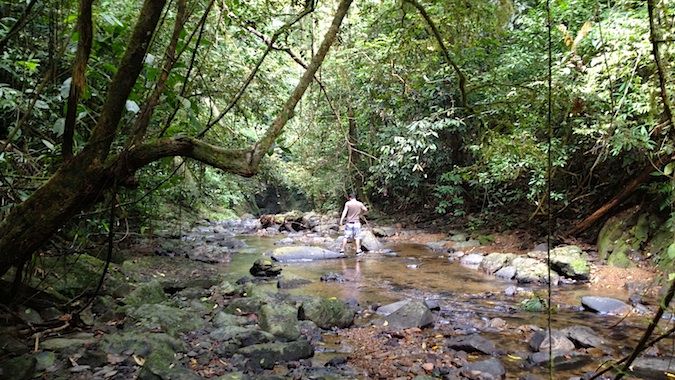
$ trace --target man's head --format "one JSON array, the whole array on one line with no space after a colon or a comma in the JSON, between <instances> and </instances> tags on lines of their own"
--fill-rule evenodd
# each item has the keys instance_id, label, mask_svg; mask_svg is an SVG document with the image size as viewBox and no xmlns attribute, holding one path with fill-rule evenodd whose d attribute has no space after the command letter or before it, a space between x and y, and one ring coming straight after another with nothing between
<instances>
[{"instance_id":1,"label":"man's head","mask_svg":"<svg viewBox=\"0 0 675 380\"><path fill-rule=\"evenodd\" d=\"M350 193L348 197L351 200L356 199L356 197L355 193Z\"/></svg>"}]
</instances>

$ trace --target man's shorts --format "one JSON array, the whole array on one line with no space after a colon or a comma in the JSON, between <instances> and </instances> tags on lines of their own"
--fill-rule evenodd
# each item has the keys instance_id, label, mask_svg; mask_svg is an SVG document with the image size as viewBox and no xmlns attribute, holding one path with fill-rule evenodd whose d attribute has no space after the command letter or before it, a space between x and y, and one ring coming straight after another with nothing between
<instances>
[{"instance_id":1,"label":"man's shorts","mask_svg":"<svg viewBox=\"0 0 675 380\"><path fill-rule=\"evenodd\" d=\"M361 224L358 222L354 222L352 223L347 223L345 226L345 238L349 239L352 238L357 238L360 236L361 230Z\"/></svg>"}]
</instances>

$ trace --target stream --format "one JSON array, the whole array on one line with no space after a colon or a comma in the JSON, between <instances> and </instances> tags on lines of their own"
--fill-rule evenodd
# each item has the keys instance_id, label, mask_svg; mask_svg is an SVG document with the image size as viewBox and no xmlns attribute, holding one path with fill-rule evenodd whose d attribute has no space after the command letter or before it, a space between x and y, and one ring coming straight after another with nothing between
<instances>
[{"instance_id":1,"label":"stream","mask_svg":"<svg viewBox=\"0 0 675 380\"><path fill-rule=\"evenodd\" d=\"M534 313L523 311L519 304L523 297L506 295L504 289L517 285L520 292L534 291L546 296L547 286L524 286L503 280L463 266L421 244L391 244L386 247L398 254L394 258L373 252L357 259L349 252L349 258L280 264L285 277L309 279L311 283L292 289L279 291L301 296L306 295L332 297L347 301L356 301L363 309L375 305L382 305L406 299L436 299L440 306L435 325L488 326L494 318L503 319L508 327L506 333L486 331L481 334L495 342L498 348L509 354L503 362L507 372L507 378L518 378L526 374L548 375L546 368L529 366L516 359L529 350L526 337L513 333L518 326L533 325L545 328L547 324L547 313ZM623 289L613 289L601 294L591 294L586 284L553 286L552 305L559 305L552 317L552 328L562 328L572 326L588 326L604 339L609 346L623 354L636 345L650 316L632 315L622 320L616 316L600 315L585 310L581 307L580 298L586 295L597 295L628 299L628 293ZM221 264L233 281L247 274L252 264L261 254L277 248L274 243L282 237L266 237L244 235L236 237L246 242L248 247L233 255L229 263ZM324 347L318 350L313 360L316 365L322 365L336 354L350 355L350 348L343 345L330 333L324 335ZM596 370L601 362L596 358L567 366L563 364L556 371L556 377L567 378ZM322 282L319 277L327 273L336 273L345 278L344 282ZM361 313L356 322L356 326L366 326L374 313Z\"/></svg>"}]
</instances>

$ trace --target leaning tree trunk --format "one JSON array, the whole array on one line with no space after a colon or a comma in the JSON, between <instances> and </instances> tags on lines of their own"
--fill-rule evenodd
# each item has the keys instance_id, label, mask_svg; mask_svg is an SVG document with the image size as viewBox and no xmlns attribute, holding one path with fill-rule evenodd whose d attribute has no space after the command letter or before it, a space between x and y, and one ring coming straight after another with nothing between
<instances>
[{"instance_id":1,"label":"leaning tree trunk","mask_svg":"<svg viewBox=\"0 0 675 380\"><path fill-rule=\"evenodd\" d=\"M25 201L13 208L0 225L0 277L12 267L21 265L71 218L94 203L112 186L133 175L140 168L163 157L181 156L195 159L230 173L246 176L253 176L258 169L260 162L293 114L295 107L312 81L335 38L353 0L342 0L321 45L313 57L305 72L272 123L259 141L247 149L224 149L194 138L184 137L158 140L147 143L132 144L120 154L110 156L110 147L117 133L117 129L124 105L139 75L148 45L165 4L165 0L146 0L119 68L109 87L108 95L90 139L83 151L64 164L54 175Z\"/></svg>"}]
</instances>

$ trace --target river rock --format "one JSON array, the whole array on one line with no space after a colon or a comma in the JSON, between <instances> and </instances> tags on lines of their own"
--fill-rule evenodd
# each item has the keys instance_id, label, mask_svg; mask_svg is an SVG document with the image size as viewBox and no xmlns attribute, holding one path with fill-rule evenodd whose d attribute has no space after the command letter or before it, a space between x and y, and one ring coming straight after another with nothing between
<instances>
[{"instance_id":1,"label":"river rock","mask_svg":"<svg viewBox=\"0 0 675 380\"><path fill-rule=\"evenodd\" d=\"M231 326L242 326L251 323L246 317L231 314L221 311L220 311L213 317L212 321L213 325L218 328L222 327Z\"/></svg>"},{"instance_id":2,"label":"river rock","mask_svg":"<svg viewBox=\"0 0 675 380\"><path fill-rule=\"evenodd\" d=\"M481 270L488 274L493 274L512 261L517 255L510 253L491 253L484 257L479 266Z\"/></svg>"},{"instance_id":3,"label":"river rock","mask_svg":"<svg viewBox=\"0 0 675 380\"><path fill-rule=\"evenodd\" d=\"M541 331L536 331L528 343L531 349L536 352L548 351L550 345L554 351L567 352L571 351L575 349L575 345L569 340L565 334L560 331L556 330L551 331L552 346L549 340L548 333L545 329Z\"/></svg>"},{"instance_id":4,"label":"river rock","mask_svg":"<svg viewBox=\"0 0 675 380\"><path fill-rule=\"evenodd\" d=\"M581 300L582 305L587 309L602 314L610 314L619 315L627 313L631 311L631 307L627 304L619 300L607 297L591 296L584 296Z\"/></svg>"},{"instance_id":5,"label":"river rock","mask_svg":"<svg viewBox=\"0 0 675 380\"><path fill-rule=\"evenodd\" d=\"M470 363L462 367L462 373L466 375L473 379L477 377L470 376L475 372L478 372L482 374L486 374L491 377L479 377L482 379L504 379L506 375L506 370L503 364L498 359L494 358L489 359Z\"/></svg>"},{"instance_id":6,"label":"river rock","mask_svg":"<svg viewBox=\"0 0 675 380\"><path fill-rule=\"evenodd\" d=\"M324 274L320 277L320 281L325 282L338 282L340 283L348 281L345 277L337 273L333 272L329 272Z\"/></svg>"},{"instance_id":7,"label":"river rock","mask_svg":"<svg viewBox=\"0 0 675 380\"><path fill-rule=\"evenodd\" d=\"M477 268L481 263L484 259L484 255L476 253L471 253L473 254L468 254L463 256L460 260L461 265L473 268Z\"/></svg>"},{"instance_id":8,"label":"river rock","mask_svg":"<svg viewBox=\"0 0 675 380\"><path fill-rule=\"evenodd\" d=\"M270 333L251 326L246 327L238 326L227 326L216 329L208 334L213 339L219 342L230 342L238 347L271 342L275 340L275 336Z\"/></svg>"},{"instance_id":9,"label":"river rock","mask_svg":"<svg viewBox=\"0 0 675 380\"><path fill-rule=\"evenodd\" d=\"M110 354L127 356L134 355L145 358L144 371L149 371L144 376L151 374L164 378L173 378L178 375L179 371L171 372L175 369L180 368L176 354L180 352L186 352L186 345L180 340L163 333L144 333L140 334L134 331L117 334L106 334L99 345L99 347L102 351Z\"/></svg>"},{"instance_id":10,"label":"river rock","mask_svg":"<svg viewBox=\"0 0 675 380\"><path fill-rule=\"evenodd\" d=\"M256 297L241 297L230 300L224 311L228 313L236 315L247 314L255 314L259 313L264 301Z\"/></svg>"},{"instance_id":11,"label":"river rock","mask_svg":"<svg viewBox=\"0 0 675 380\"><path fill-rule=\"evenodd\" d=\"M556 248L550 251L552 268L563 276L577 280L588 280L590 277L590 268L587 261L583 256L583 251L577 246L571 245Z\"/></svg>"},{"instance_id":12,"label":"river rock","mask_svg":"<svg viewBox=\"0 0 675 380\"><path fill-rule=\"evenodd\" d=\"M450 338L445 345L452 349L469 353L481 353L489 355L493 355L497 350L495 345L492 341L477 334L473 334L466 336L461 336Z\"/></svg>"},{"instance_id":13,"label":"river rock","mask_svg":"<svg viewBox=\"0 0 675 380\"><path fill-rule=\"evenodd\" d=\"M203 245L198 245L194 247L188 251L188 257L192 260L200 262L212 264L229 262L230 258L230 254L229 250L222 248L217 245L205 244Z\"/></svg>"},{"instance_id":14,"label":"river rock","mask_svg":"<svg viewBox=\"0 0 675 380\"><path fill-rule=\"evenodd\" d=\"M450 237L450 239L451 241L456 242L464 242L468 240L468 238L466 234L459 232L454 234Z\"/></svg>"},{"instance_id":15,"label":"river rock","mask_svg":"<svg viewBox=\"0 0 675 380\"><path fill-rule=\"evenodd\" d=\"M381 306L376 309L376 313L379 315L385 316L389 315L402 307L407 304L412 300L410 299L406 299L404 300L398 301L393 303Z\"/></svg>"},{"instance_id":16,"label":"river rock","mask_svg":"<svg viewBox=\"0 0 675 380\"><path fill-rule=\"evenodd\" d=\"M340 253L324 249L319 247L307 246L291 246L289 247L281 247L273 250L270 255L273 260L280 262L296 262L320 260L343 258L347 256L343 253Z\"/></svg>"},{"instance_id":17,"label":"river rock","mask_svg":"<svg viewBox=\"0 0 675 380\"><path fill-rule=\"evenodd\" d=\"M259 317L259 325L264 330L283 340L290 341L297 340L300 336L300 332L298 324L298 309L288 304L279 304L275 305L263 305L260 310Z\"/></svg>"},{"instance_id":18,"label":"river rock","mask_svg":"<svg viewBox=\"0 0 675 380\"><path fill-rule=\"evenodd\" d=\"M145 304L130 310L127 313L129 317L137 322L137 325L149 331L162 331L174 335L183 332L195 330L203 326L204 321L200 318L195 318L194 311L181 309L163 304Z\"/></svg>"},{"instance_id":19,"label":"river rock","mask_svg":"<svg viewBox=\"0 0 675 380\"><path fill-rule=\"evenodd\" d=\"M552 354L554 367L559 370L567 370L579 368L593 361L593 359L588 355L574 351L554 350L553 349ZM538 352L532 354L528 357L528 361L533 365L538 366L544 366L549 364L549 353L547 349L546 351Z\"/></svg>"},{"instance_id":20,"label":"river rock","mask_svg":"<svg viewBox=\"0 0 675 380\"><path fill-rule=\"evenodd\" d=\"M377 237L389 237L393 236L397 234L396 228L392 227L376 227L372 229L373 234Z\"/></svg>"},{"instance_id":21,"label":"river rock","mask_svg":"<svg viewBox=\"0 0 675 380\"><path fill-rule=\"evenodd\" d=\"M325 329L329 329L334 327L343 328L350 326L353 322L355 314L354 310L350 309L344 302L335 298L313 298L303 302L299 310L300 319L312 320L318 327Z\"/></svg>"},{"instance_id":22,"label":"river rock","mask_svg":"<svg viewBox=\"0 0 675 380\"><path fill-rule=\"evenodd\" d=\"M314 350L307 340L302 339L296 341L285 343L280 342L259 344L248 346L239 350L239 353L249 358L252 366L265 369L272 369L276 363L292 361L309 358L313 356Z\"/></svg>"},{"instance_id":23,"label":"river rock","mask_svg":"<svg viewBox=\"0 0 675 380\"><path fill-rule=\"evenodd\" d=\"M515 277L516 273L516 268L513 266L508 265L510 266L507 266L503 267L494 273L495 276L502 279L509 280L513 279Z\"/></svg>"},{"instance_id":24,"label":"river rock","mask_svg":"<svg viewBox=\"0 0 675 380\"><path fill-rule=\"evenodd\" d=\"M433 315L426 305L422 301L412 300L410 302L406 303L396 310L385 317L388 324L388 328L394 330L399 330L416 327L424 327L433 324L434 320Z\"/></svg>"},{"instance_id":25,"label":"river rock","mask_svg":"<svg viewBox=\"0 0 675 380\"><path fill-rule=\"evenodd\" d=\"M15 380L27 380L32 378L36 368L37 362L36 358L30 354L26 354L18 357L3 361L0 365L0 379Z\"/></svg>"},{"instance_id":26,"label":"river rock","mask_svg":"<svg viewBox=\"0 0 675 380\"><path fill-rule=\"evenodd\" d=\"M168 298L164 292L160 283L156 280L152 280L151 282L139 283L137 287L133 291L123 298L124 305L134 308L139 307L144 304L157 304L168 301Z\"/></svg>"},{"instance_id":27,"label":"river rock","mask_svg":"<svg viewBox=\"0 0 675 380\"><path fill-rule=\"evenodd\" d=\"M371 231L367 231L362 231L361 236L361 246L363 250L368 251L381 251L384 247L383 245Z\"/></svg>"},{"instance_id":28,"label":"river rock","mask_svg":"<svg viewBox=\"0 0 675 380\"><path fill-rule=\"evenodd\" d=\"M272 260L265 258L260 258L255 261L249 271L253 276L260 277L276 277L281 273L282 269L273 263Z\"/></svg>"},{"instance_id":29,"label":"river rock","mask_svg":"<svg viewBox=\"0 0 675 380\"><path fill-rule=\"evenodd\" d=\"M667 375L667 373L674 373L674 368L673 363L675 363L675 357L638 357L633 363L631 367L633 374L643 379L666 380L672 378Z\"/></svg>"},{"instance_id":30,"label":"river rock","mask_svg":"<svg viewBox=\"0 0 675 380\"><path fill-rule=\"evenodd\" d=\"M473 239L463 242L457 242L454 244L454 248L458 250L466 249L480 246L481 245L480 241Z\"/></svg>"},{"instance_id":31,"label":"river rock","mask_svg":"<svg viewBox=\"0 0 675 380\"><path fill-rule=\"evenodd\" d=\"M520 283L548 283L548 266L545 264L535 259L526 257L516 257L510 264L516 268L516 280ZM559 275L553 271L551 273L551 279L552 285L557 285L559 280Z\"/></svg>"},{"instance_id":32,"label":"river rock","mask_svg":"<svg viewBox=\"0 0 675 380\"><path fill-rule=\"evenodd\" d=\"M77 352L81 348L96 342L96 341L91 334L87 334L81 335L77 334L77 335L66 337L48 339L40 343L40 348L44 350L69 353Z\"/></svg>"},{"instance_id":33,"label":"river rock","mask_svg":"<svg viewBox=\"0 0 675 380\"><path fill-rule=\"evenodd\" d=\"M284 238L275 242L274 241L274 245L283 246L288 246L294 244L295 240L293 238L287 237L285 238Z\"/></svg>"},{"instance_id":34,"label":"river rock","mask_svg":"<svg viewBox=\"0 0 675 380\"><path fill-rule=\"evenodd\" d=\"M580 348L601 347L605 345L605 341L595 333L595 331L589 327L576 325L560 330L566 336L574 343L576 347Z\"/></svg>"}]
</instances>

